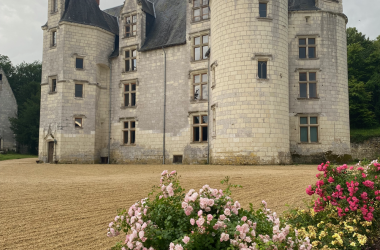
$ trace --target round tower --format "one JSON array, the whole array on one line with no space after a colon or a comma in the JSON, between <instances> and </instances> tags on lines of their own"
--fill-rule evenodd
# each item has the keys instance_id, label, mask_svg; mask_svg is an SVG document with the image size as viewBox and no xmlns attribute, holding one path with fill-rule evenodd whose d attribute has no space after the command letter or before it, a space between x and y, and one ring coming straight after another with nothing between
<instances>
[{"instance_id":1,"label":"round tower","mask_svg":"<svg viewBox=\"0 0 380 250\"><path fill-rule=\"evenodd\" d=\"M210 60L212 81L210 122L212 126L211 155L212 164L285 164L291 161L289 149L289 102L288 57L288 1L231 0L210 0L211 14L211 56Z\"/></svg>"}]
</instances>

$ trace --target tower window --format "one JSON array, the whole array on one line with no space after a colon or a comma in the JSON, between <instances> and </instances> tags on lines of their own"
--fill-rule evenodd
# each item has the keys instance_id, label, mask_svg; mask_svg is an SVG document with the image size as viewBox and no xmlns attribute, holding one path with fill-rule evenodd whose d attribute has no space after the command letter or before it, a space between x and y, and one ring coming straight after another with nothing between
<instances>
[{"instance_id":1,"label":"tower window","mask_svg":"<svg viewBox=\"0 0 380 250\"><path fill-rule=\"evenodd\" d=\"M299 98L316 98L318 97L317 92L317 85L316 72L300 72L299 75Z\"/></svg>"},{"instance_id":2,"label":"tower window","mask_svg":"<svg viewBox=\"0 0 380 250\"><path fill-rule=\"evenodd\" d=\"M259 16L262 17L267 17L267 3L259 3Z\"/></svg>"},{"instance_id":3,"label":"tower window","mask_svg":"<svg viewBox=\"0 0 380 250\"><path fill-rule=\"evenodd\" d=\"M83 122L82 118L75 118L75 128L82 128L83 126Z\"/></svg>"},{"instance_id":4,"label":"tower window","mask_svg":"<svg viewBox=\"0 0 380 250\"><path fill-rule=\"evenodd\" d=\"M0 74L0 81L2 81L2 74Z\"/></svg>"},{"instance_id":5,"label":"tower window","mask_svg":"<svg viewBox=\"0 0 380 250\"><path fill-rule=\"evenodd\" d=\"M52 12L58 12L58 0L52 0Z\"/></svg>"},{"instance_id":6,"label":"tower window","mask_svg":"<svg viewBox=\"0 0 380 250\"><path fill-rule=\"evenodd\" d=\"M200 115L198 116L193 116L193 142L207 142L208 140L208 116L206 115Z\"/></svg>"},{"instance_id":7,"label":"tower window","mask_svg":"<svg viewBox=\"0 0 380 250\"><path fill-rule=\"evenodd\" d=\"M126 19L125 32L125 36L126 38L131 37L133 37L137 35L137 15L130 15L132 16L127 16Z\"/></svg>"},{"instance_id":8,"label":"tower window","mask_svg":"<svg viewBox=\"0 0 380 250\"><path fill-rule=\"evenodd\" d=\"M208 77L207 73L202 73L204 74L197 74L193 76L193 94L194 100L206 100L208 97L208 84L207 86L208 81Z\"/></svg>"},{"instance_id":9,"label":"tower window","mask_svg":"<svg viewBox=\"0 0 380 250\"><path fill-rule=\"evenodd\" d=\"M193 0L193 21L195 22L203 20L209 19L209 0Z\"/></svg>"},{"instance_id":10,"label":"tower window","mask_svg":"<svg viewBox=\"0 0 380 250\"><path fill-rule=\"evenodd\" d=\"M317 116L309 116L305 117L300 117L300 141L303 143L315 143L319 142L319 138L318 131L319 125L318 120L319 120Z\"/></svg>"},{"instance_id":11,"label":"tower window","mask_svg":"<svg viewBox=\"0 0 380 250\"><path fill-rule=\"evenodd\" d=\"M258 61L258 78L261 79L267 79L267 61Z\"/></svg>"},{"instance_id":12,"label":"tower window","mask_svg":"<svg viewBox=\"0 0 380 250\"><path fill-rule=\"evenodd\" d=\"M75 97L79 98L83 98L83 84L75 84Z\"/></svg>"},{"instance_id":13,"label":"tower window","mask_svg":"<svg viewBox=\"0 0 380 250\"><path fill-rule=\"evenodd\" d=\"M127 83L129 84L124 84L124 106L126 107L130 106L132 107L136 106L136 83Z\"/></svg>"},{"instance_id":14,"label":"tower window","mask_svg":"<svg viewBox=\"0 0 380 250\"><path fill-rule=\"evenodd\" d=\"M134 71L138 70L137 69L137 51L136 49L132 49L130 50L126 50L125 53L125 72Z\"/></svg>"},{"instance_id":15,"label":"tower window","mask_svg":"<svg viewBox=\"0 0 380 250\"><path fill-rule=\"evenodd\" d=\"M208 35L197 36L193 38L193 52L194 60L196 61L200 60L207 59L206 52L207 52L209 48L208 43L209 45L209 35L207 34Z\"/></svg>"},{"instance_id":16,"label":"tower window","mask_svg":"<svg viewBox=\"0 0 380 250\"><path fill-rule=\"evenodd\" d=\"M76 69L83 69L84 67L84 59L82 58L76 58Z\"/></svg>"},{"instance_id":17,"label":"tower window","mask_svg":"<svg viewBox=\"0 0 380 250\"><path fill-rule=\"evenodd\" d=\"M316 39L314 38L300 38L299 41L299 58L302 59L312 58L316 58Z\"/></svg>"},{"instance_id":18,"label":"tower window","mask_svg":"<svg viewBox=\"0 0 380 250\"><path fill-rule=\"evenodd\" d=\"M51 45L53 47L57 46L57 31L53 31L52 33L52 37L50 38L52 38Z\"/></svg>"},{"instance_id":19,"label":"tower window","mask_svg":"<svg viewBox=\"0 0 380 250\"><path fill-rule=\"evenodd\" d=\"M51 91L54 92L58 91L57 90L57 79L52 79L51 87Z\"/></svg>"},{"instance_id":20,"label":"tower window","mask_svg":"<svg viewBox=\"0 0 380 250\"><path fill-rule=\"evenodd\" d=\"M123 144L126 145L135 145L136 137L136 122L134 121L126 121L124 122L123 123L123 131L122 129L123 135Z\"/></svg>"}]
</instances>

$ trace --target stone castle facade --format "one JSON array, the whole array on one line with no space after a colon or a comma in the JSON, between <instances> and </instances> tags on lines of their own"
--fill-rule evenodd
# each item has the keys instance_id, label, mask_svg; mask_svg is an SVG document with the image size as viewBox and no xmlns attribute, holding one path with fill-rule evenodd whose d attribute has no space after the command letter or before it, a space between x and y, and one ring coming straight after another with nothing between
<instances>
[{"instance_id":1,"label":"stone castle facade","mask_svg":"<svg viewBox=\"0 0 380 250\"><path fill-rule=\"evenodd\" d=\"M126 0L123 5L101 11L96 0L49 0L48 21L42 28L44 33L39 158L44 162L77 163L162 163L164 155L166 163L202 164L209 160L211 164L288 164L295 161L318 161L325 152L340 155L350 153L346 28L347 18L343 13L343 0Z\"/></svg>"},{"instance_id":2,"label":"stone castle facade","mask_svg":"<svg viewBox=\"0 0 380 250\"><path fill-rule=\"evenodd\" d=\"M9 121L9 117L17 117L17 103L4 71L0 67L0 151L16 151L16 143L14 134L12 130L10 129L11 125Z\"/></svg>"}]
</instances>

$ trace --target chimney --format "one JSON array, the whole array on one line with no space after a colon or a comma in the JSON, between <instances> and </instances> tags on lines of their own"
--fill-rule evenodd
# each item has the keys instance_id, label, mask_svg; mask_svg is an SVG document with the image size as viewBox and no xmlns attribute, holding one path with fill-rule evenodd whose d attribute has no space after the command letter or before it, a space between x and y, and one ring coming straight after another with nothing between
<instances>
[{"instance_id":1,"label":"chimney","mask_svg":"<svg viewBox=\"0 0 380 250\"><path fill-rule=\"evenodd\" d=\"M96 0L97 4L100 5L100 0Z\"/></svg>"}]
</instances>

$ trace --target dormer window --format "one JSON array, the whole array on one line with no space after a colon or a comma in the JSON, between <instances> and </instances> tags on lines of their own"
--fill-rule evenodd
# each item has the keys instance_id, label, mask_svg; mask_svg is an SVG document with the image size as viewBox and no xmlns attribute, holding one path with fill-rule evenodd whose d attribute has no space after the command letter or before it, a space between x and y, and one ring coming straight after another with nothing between
<instances>
[{"instance_id":1,"label":"dormer window","mask_svg":"<svg viewBox=\"0 0 380 250\"><path fill-rule=\"evenodd\" d=\"M193 21L195 22L209 19L209 0L193 0Z\"/></svg>"},{"instance_id":2,"label":"dormer window","mask_svg":"<svg viewBox=\"0 0 380 250\"><path fill-rule=\"evenodd\" d=\"M125 17L126 21L125 30L125 36L126 38L133 37L137 35L137 15L133 15Z\"/></svg>"}]
</instances>

